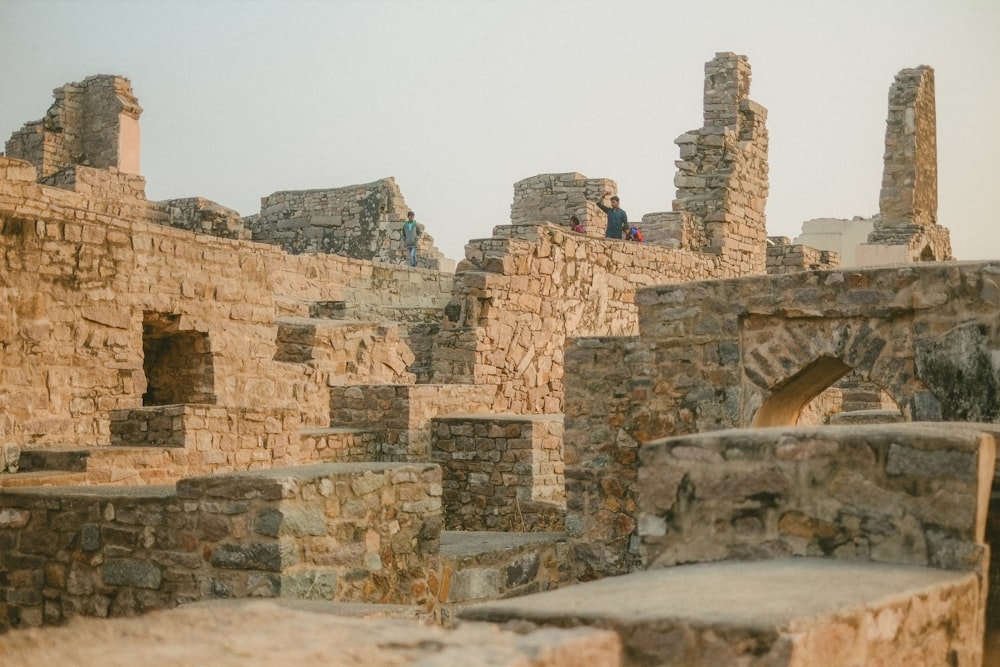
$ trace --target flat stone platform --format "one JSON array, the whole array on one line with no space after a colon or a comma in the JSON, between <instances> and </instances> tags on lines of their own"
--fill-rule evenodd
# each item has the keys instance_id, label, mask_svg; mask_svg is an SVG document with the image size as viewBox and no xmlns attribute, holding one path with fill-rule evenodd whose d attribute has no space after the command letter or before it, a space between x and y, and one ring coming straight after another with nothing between
<instances>
[{"instance_id":1,"label":"flat stone platform","mask_svg":"<svg viewBox=\"0 0 1000 667\"><path fill-rule=\"evenodd\" d=\"M663 568L605 579L543 593L467 607L458 613L459 620L492 621L523 627L542 626L569 627L585 625L615 630L622 639L627 665L720 665L775 666L896 664L901 665L979 665L981 660L982 618L977 616L979 585L974 573L922 567L826 559L799 558L757 561L720 562Z\"/></svg>"},{"instance_id":2,"label":"flat stone platform","mask_svg":"<svg viewBox=\"0 0 1000 667\"><path fill-rule=\"evenodd\" d=\"M279 605L271 601L257 600L235 605L188 606L132 618L101 619L76 617L66 627L26 629L0 635L0 662L4 667L67 665L78 667L176 667L180 665L210 665L214 667L272 667L279 664L300 667L580 667L620 667L621 648L616 634L591 628L542 629L523 635L491 625L471 623L453 630L410 621L338 617L315 605Z\"/></svg>"}]
</instances>

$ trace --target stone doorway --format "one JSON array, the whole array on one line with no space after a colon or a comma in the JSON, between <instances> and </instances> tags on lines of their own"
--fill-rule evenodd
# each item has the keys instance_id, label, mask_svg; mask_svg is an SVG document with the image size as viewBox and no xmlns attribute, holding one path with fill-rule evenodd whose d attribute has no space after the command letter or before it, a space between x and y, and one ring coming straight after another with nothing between
<instances>
[{"instance_id":1,"label":"stone doorway","mask_svg":"<svg viewBox=\"0 0 1000 667\"><path fill-rule=\"evenodd\" d=\"M147 384L143 399L143 406L154 406L190 403L215 403L213 359L208 334L190 329L182 330L180 315L146 311L143 317L143 367Z\"/></svg>"}]
</instances>

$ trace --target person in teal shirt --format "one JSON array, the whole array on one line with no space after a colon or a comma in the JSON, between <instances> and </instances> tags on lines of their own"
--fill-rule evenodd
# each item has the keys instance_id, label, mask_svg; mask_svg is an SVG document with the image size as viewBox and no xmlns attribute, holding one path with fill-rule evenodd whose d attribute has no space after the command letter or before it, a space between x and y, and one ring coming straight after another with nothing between
<instances>
[{"instance_id":1,"label":"person in teal shirt","mask_svg":"<svg viewBox=\"0 0 1000 667\"><path fill-rule=\"evenodd\" d=\"M615 195L610 198L611 207L606 207L600 199L595 203L607 216L606 238L622 239L624 230L628 228L628 221L626 212L620 208L619 196ZM611 193L605 193L606 196Z\"/></svg>"},{"instance_id":2,"label":"person in teal shirt","mask_svg":"<svg viewBox=\"0 0 1000 667\"><path fill-rule=\"evenodd\" d=\"M418 239L422 232L414 218L415 214L412 210L407 213L407 219L403 226L403 242L408 251L410 265L415 267L417 264Z\"/></svg>"}]
</instances>

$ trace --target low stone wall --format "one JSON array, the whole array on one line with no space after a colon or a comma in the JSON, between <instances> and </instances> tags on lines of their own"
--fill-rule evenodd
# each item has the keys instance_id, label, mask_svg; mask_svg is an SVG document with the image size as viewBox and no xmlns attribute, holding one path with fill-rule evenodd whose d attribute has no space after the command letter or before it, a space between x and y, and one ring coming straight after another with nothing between
<instances>
[{"instance_id":1,"label":"low stone wall","mask_svg":"<svg viewBox=\"0 0 1000 667\"><path fill-rule=\"evenodd\" d=\"M4 490L0 495L0 629L58 624L73 616L125 616L202 599L241 597L279 597L349 601L416 603L415 592L426 589L427 559L438 552L441 526L441 473L437 466L398 464L320 464L312 466L186 479L171 487L71 487Z\"/></svg>"},{"instance_id":2,"label":"low stone wall","mask_svg":"<svg viewBox=\"0 0 1000 667\"><path fill-rule=\"evenodd\" d=\"M817 249L802 245L793 245L786 237L768 237L770 242L766 251L766 270L769 275L797 272L805 270L828 269L840 267L840 259L839 254L833 251Z\"/></svg>"},{"instance_id":3,"label":"low stone wall","mask_svg":"<svg viewBox=\"0 0 1000 667\"><path fill-rule=\"evenodd\" d=\"M644 567L655 568L690 562L796 556L820 556L975 571L985 581L989 555L985 542L985 527L996 458L995 435L974 424L910 423L873 426L730 430L667 439L646 444L640 449L638 527Z\"/></svg>"},{"instance_id":4,"label":"low stone wall","mask_svg":"<svg viewBox=\"0 0 1000 667\"><path fill-rule=\"evenodd\" d=\"M111 411L111 426L112 446L182 447L189 451L193 464L187 474L205 474L211 472L228 472L296 464L300 463L298 430L301 424L299 411L289 408L246 408L209 405L184 404Z\"/></svg>"},{"instance_id":5,"label":"low stone wall","mask_svg":"<svg viewBox=\"0 0 1000 667\"><path fill-rule=\"evenodd\" d=\"M246 227L238 212L201 197L192 197L154 202L150 202L152 207L164 215L163 224L197 233L220 237L247 240L251 239L251 232Z\"/></svg>"},{"instance_id":6,"label":"low stone wall","mask_svg":"<svg viewBox=\"0 0 1000 667\"><path fill-rule=\"evenodd\" d=\"M446 530L550 531L563 529L562 513L565 507L564 464L562 454L562 416L470 415L434 418L432 432L431 461L441 466L443 471L443 506Z\"/></svg>"},{"instance_id":7,"label":"low stone wall","mask_svg":"<svg viewBox=\"0 0 1000 667\"><path fill-rule=\"evenodd\" d=\"M379 461L429 461L431 453L432 418L449 414L488 413L496 388L488 386L430 384L426 385L375 385L330 387L330 404L331 426L349 428L365 428L374 431L381 446Z\"/></svg>"}]
</instances>

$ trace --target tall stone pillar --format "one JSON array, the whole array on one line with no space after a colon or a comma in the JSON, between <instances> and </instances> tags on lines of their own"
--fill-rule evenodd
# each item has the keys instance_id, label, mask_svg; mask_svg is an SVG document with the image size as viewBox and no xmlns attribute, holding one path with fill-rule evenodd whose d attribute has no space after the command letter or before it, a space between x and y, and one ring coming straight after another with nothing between
<instances>
[{"instance_id":1,"label":"tall stone pillar","mask_svg":"<svg viewBox=\"0 0 1000 667\"><path fill-rule=\"evenodd\" d=\"M890 88L888 114L886 126L883 176L879 204L883 224L935 224L937 217L937 165L934 72L931 67L921 66L900 71Z\"/></svg>"},{"instance_id":2,"label":"tall stone pillar","mask_svg":"<svg viewBox=\"0 0 1000 667\"><path fill-rule=\"evenodd\" d=\"M672 211L680 215L684 228L684 245L696 251L720 255L720 277L765 274L767 244L765 207L769 184L767 159L768 143L765 108L749 99L750 65L746 57L723 51L705 65L704 127L681 135L675 141L681 151L674 183L677 189Z\"/></svg>"},{"instance_id":3,"label":"tall stone pillar","mask_svg":"<svg viewBox=\"0 0 1000 667\"><path fill-rule=\"evenodd\" d=\"M900 70L889 90L882 185L879 200L880 212L866 243L858 247L856 255L860 266L908 262L945 260L952 258L949 231L937 223L937 165L934 72L929 65Z\"/></svg>"}]
</instances>

